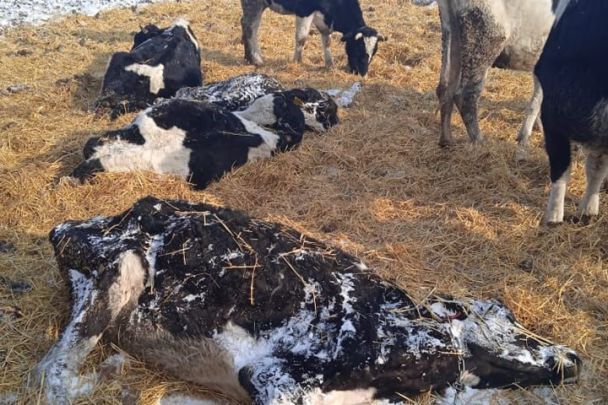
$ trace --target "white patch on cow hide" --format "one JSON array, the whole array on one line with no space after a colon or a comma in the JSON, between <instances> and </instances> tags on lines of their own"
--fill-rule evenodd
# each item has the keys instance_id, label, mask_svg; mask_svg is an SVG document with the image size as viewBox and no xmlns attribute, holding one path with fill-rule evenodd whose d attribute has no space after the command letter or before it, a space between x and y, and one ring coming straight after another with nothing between
<instances>
[{"instance_id":1,"label":"white patch on cow hide","mask_svg":"<svg viewBox=\"0 0 608 405\"><path fill-rule=\"evenodd\" d=\"M241 122L247 132L261 136L263 142L258 146L249 148L247 159L249 161L253 161L271 157L273 152L277 149L277 145L280 137L276 134L263 128L254 122L242 116L244 112L235 112L234 114Z\"/></svg>"},{"instance_id":2,"label":"white patch on cow hide","mask_svg":"<svg viewBox=\"0 0 608 405\"><path fill-rule=\"evenodd\" d=\"M108 289L108 306L112 315L112 319L115 319L118 314L129 302L136 301L139 297L144 288L144 284L147 273L142 264L141 257L130 250L123 253L119 259L119 272L118 277Z\"/></svg>"},{"instance_id":3,"label":"white patch on cow hide","mask_svg":"<svg viewBox=\"0 0 608 405\"><path fill-rule=\"evenodd\" d=\"M363 40L364 41L366 54L368 55L368 62L372 62L371 61L374 55L374 50L378 41L378 37L376 36L370 36L368 37L364 37Z\"/></svg>"},{"instance_id":4,"label":"white patch on cow hide","mask_svg":"<svg viewBox=\"0 0 608 405\"><path fill-rule=\"evenodd\" d=\"M154 94L158 94L160 90L164 89L164 81L163 77L164 69L164 65L160 64L156 66L152 66L144 64L135 63L125 67L125 70L131 72L135 73L141 76L145 76L149 78L150 83L149 88L150 93Z\"/></svg>"},{"instance_id":5,"label":"white patch on cow hide","mask_svg":"<svg viewBox=\"0 0 608 405\"><path fill-rule=\"evenodd\" d=\"M156 401L155 405L217 405L222 404L211 400L209 400L196 398L187 394L179 393L170 393L163 396Z\"/></svg>"},{"instance_id":6,"label":"white patch on cow hide","mask_svg":"<svg viewBox=\"0 0 608 405\"><path fill-rule=\"evenodd\" d=\"M277 116L274 113L274 100L275 96L271 94L268 94L257 99L245 110L238 112L239 116L262 126L269 126L275 124L278 120Z\"/></svg>"},{"instance_id":7,"label":"white patch on cow hide","mask_svg":"<svg viewBox=\"0 0 608 405\"><path fill-rule=\"evenodd\" d=\"M187 33L190 40L194 45L197 50L199 50L199 44L198 42L192 34L190 26L189 21L182 17L180 17L174 21L173 26L179 26L185 29L186 33Z\"/></svg>"},{"instance_id":8,"label":"white patch on cow hide","mask_svg":"<svg viewBox=\"0 0 608 405\"><path fill-rule=\"evenodd\" d=\"M317 388L304 395L301 402L305 405L369 405L380 402L373 399L377 389L372 388L366 389L357 389L345 391L332 391L325 393L318 388Z\"/></svg>"},{"instance_id":9,"label":"white patch on cow hide","mask_svg":"<svg viewBox=\"0 0 608 405\"><path fill-rule=\"evenodd\" d=\"M116 140L96 147L95 152L91 158L98 158L105 171L112 172L128 172L136 170L145 170L152 171L162 174L170 174L178 176L186 181L190 172L189 165L191 150L184 147L185 131L176 127L164 129L156 125L155 120L147 115L148 110L139 114L133 125L138 125L141 136L146 140L142 146L122 140Z\"/></svg>"}]
</instances>

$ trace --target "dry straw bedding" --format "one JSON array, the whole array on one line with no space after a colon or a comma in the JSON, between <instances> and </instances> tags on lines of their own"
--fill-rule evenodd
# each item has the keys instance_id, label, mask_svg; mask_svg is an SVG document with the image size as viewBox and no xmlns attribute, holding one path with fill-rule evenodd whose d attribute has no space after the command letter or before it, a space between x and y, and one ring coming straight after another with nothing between
<instances>
[{"instance_id":1,"label":"dry straw bedding","mask_svg":"<svg viewBox=\"0 0 608 405\"><path fill-rule=\"evenodd\" d=\"M238 0L200 0L154 5L144 9L107 11L96 17L73 16L35 28L10 29L0 40L0 90L14 84L26 84L30 88L20 93L0 95L0 240L14 244L16 251L0 254L0 274L32 283L33 291L18 296L0 288L0 305L19 305L24 315L20 320L0 322L0 393L17 392L25 404L39 400L39 392L23 389L29 370L55 340L68 314L68 292L57 270L47 236L51 227L65 220L115 214L145 195L224 204L262 218L278 221L355 253L420 300L434 292L497 298L506 302L529 329L581 351L586 365L579 385L554 388L562 403L608 403L608 271L603 259L608 255L605 195L600 218L588 224L567 223L557 228L538 227L548 190L547 159L541 147L541 134L535 133L528 161L515 164L515 135L532 85L527 74L492 71L481 106L481 126L489 141L477 147L463 142L449 150L437 147L438 127L434 90L440 66L440 35L436 8L416 8L407 0L362 1L368 23L391 37L381 47L354 107L341 113L342 124L323 136L309 135L299 150L239 169L205 191L196 192L180 181L147 173L99 175L93 183L77 187L57 180L79 162L82 145L90 135L129 122L133 116L122 117L117 123L90 113L109 54L128 48L132 32L150 21L168 25L177 15L189 18L202 46L205 81L219 80L253 69L243 63L240 39L240 9ZM350 85L355 78L344 71L345 56L337 33L333 45L337 68L328 72L323 66L318 34L310 38L303 66L292 64L294 19L266 12L260 35L267 64L261 71L279 77L286 85L329 87ZM103 385L83 403L119 403L123 387L130 387L132 398L148 404L164 391L191 388L133 362L118 380ZM580 157L575 165L567 202L567 211L572 213L585 185ZM98 348L87 365L90 369L113 350L109 347ZM531 391L517 394L524 403L540 401ZM454 118L458 138L465 139L459 118Z\"/></svg>"}]
</instances>

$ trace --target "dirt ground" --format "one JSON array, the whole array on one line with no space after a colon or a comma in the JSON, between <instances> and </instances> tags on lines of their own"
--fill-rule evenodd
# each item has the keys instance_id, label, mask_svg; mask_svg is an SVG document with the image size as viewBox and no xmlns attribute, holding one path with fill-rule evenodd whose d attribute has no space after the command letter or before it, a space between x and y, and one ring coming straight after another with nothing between
<instances>
[{"instance_id":1,"label":"dirt ground","mask_svg":"<svg viewBox=\"0 0 608 405\"><path fill-rule=\"evenodd\" d=\"M553 388L556 396L563 404L608 404L608 271L604 261L608 253L606 196L598 219L585 224L572 221L553 229L540 226L548 191L548 167L540 133L535 132L527 161L515 163L515 137L532 84L528 74L491 71L481 105L481 125L488 142L478 146L467 144L459 117L454 116L455 136L462 141L451 149L439 149L435 89L440 66L440 34L436 8L415 7L407 0L361 1L367 23L390 37L380 48L354 107L341 111L341 124L324 135L308 135L300 149L238 169L206 190L198 193L179 180L147 173L98 175L89 185L77 186L58 181L80 161L82 146L90 135L128 123L134 115L125 116L114 122L90 113L110 53L129 48L132 33L151 21L165 26L180 15L189 19L202 47L206 83L254 70L244 64L240 33L240 8L238 0L202 0L154 5L147 8L107 11L95 17L73 16L38 27L8 30L0 40L0 89L19 84L28 86L22 92L0 92L0 237L0 274L33 285L31 292L19 294L0 286L0 308L16 304L24 316L15 320L0 319L0 393L18 395L22 404L40 402L41 392L26 389L28 372L56 339L68 314L68 292L57 270L47 236L53 226L65 220L115 214L145 195L224 204L261 218L281 222L359 255L365 262L421 300L434 292L476 297L495 297L507 303L522 323L536 333L580 351L585 363L579 384ZM269 12L265 13L260 37L267 64L259 71L276 76L288 86L347 87L357 78L344 72L346 62L339 34L334 34L335 70L324 69L318 33L310 38L303 65L292 64L294 19ZM100 385L93 395L78 403L154 402L163 392L193 388L132 362L119 379ZM572 214L585 186L580 155L575 163L566 204L567 214ZM92 355L87 367L91 369L115 349L104 345ZM536 403L542 400L530 390L517 393L522 403ZM416 401L429 402L429 394Z\"/></svg>"}]
</instances>

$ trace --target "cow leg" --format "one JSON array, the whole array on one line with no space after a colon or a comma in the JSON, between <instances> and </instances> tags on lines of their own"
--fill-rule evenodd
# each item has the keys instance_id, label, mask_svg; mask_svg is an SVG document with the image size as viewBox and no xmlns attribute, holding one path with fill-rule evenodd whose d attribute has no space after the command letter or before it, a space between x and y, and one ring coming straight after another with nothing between
<instances>
[{"instance_id":1,"label":"cow leg","mask_svg":"<svg viewBox=\"0 0 608 405\"><path fill-rule=\"evenodd\" d=\"M458 106L469 137L472 142L478 142L483 141L483 137L480 131L478 117L478 104L487 74L487 69L476 69L469 71L465 68L462 75L461 89L456 96L456 102Z\"/></svg>"},{"instance_id":2,"label":"cow leg","mask_svg":"<svg viewBox=\"0 0 608 405\"><path fill-rule=\"evenodd\" d=\"M306 17L300 17L296 16L296 26L295 41L296 41L294 57L294 62L298 63L302 63L302 53L311 28L314 17L314 14Z\"/></svg>"},{"instance_id":3,"label":"cow leg","mask_svg":"<svg viewBox=\"0 0 608 405\"><path fill-rule=\"evenodd\" d=\"M438 97L441 120L441 124L439 145L443 146L447 146L454 143L451 132L451 120L454 104L455 94L459 84L461 72L461 51L458 39L459 35L458 26L452 23L450 16L451 12L451 5L449 0L440 0L439 5L442 33L442 60L440 77L436 92Z\"/></svg>"},{"instance_id":4,"label":"cow leg","mask_svg":"<svg viewBox=\"0 0 608 405\"><path fill-rule=\"evenodd\" d=\"M331 50L331 29L325 24L323 15L319 13L314 13L314 24L321 34L322 45L323 49L324 62L326 68L332 68L334 64L332 55Z\"/></svg>"},{"instance_id":5,"label":"cow leg","mask_svg":"<svg viewBox=\"0 0 608 405\"><path fill-rule=\"evenodd\" d=\"M77 271L72 270L68 273L72 289L73 308L70 321L63 331L59 340L55 343L33 371L33 376L36 382L44 383L47 401L51 404L68 404L76 396L81 395L92 389L91 383L80 378L78 372L86 357L93 349L101 337L101 333L95 328L89 328L88 323L91 319L95 304L98 299L98 292L94 290L93 281Z\"/></svg>"},{"instance_id":6,"label":"cow leg","mask_svg":"<svg viewBox=\"0 0 608 405\"><path fill-rule=\"evenodd\" d=\"M98 280L90 279L78 271L70 270L68 274L71 285L73 301L71 319L58 340L34 369L34 379L40 382L44 382L47 401L53 404L68 404L74 398L92 391L96 379L80 377L78 372L88 354L92 351L104 332L113 322L125 307L134 307L145 285L147 270L143 267L141 257L129 250L122 255L116 272L106 268Z\"/></svg>"},{"instance_id":7,"label":"cow leg","mask_svg":"<svg viewBox=\"0 0 608 405\"><path fill-rule=\"evenodd\" d=\"M587 183L585 192L579 207L579 216L597 216L599 213L599 195L602 184L608 173L608 155L601 151L595 151L591 150L586 159L585 170L586 168L586 179Z\"/></svg>"},{"instance_id":8,"label":"cow leg","mask_svg":"<svg viewBox=\"0 0 608 405\"><path fill-rule=\"evenodd\" d=\"M563 222L564 212L564 203L567 185L570 175L571 156L570 143L568 139L555 133L552 129L546 128L545 135L545 146L549 159L550 169L551 187L545 219L546 223L559 223Z\"/></svg>"},{"instance_id":9,"label":"cow leg","mask_svg":"<svg viewBox=\"0 0 608 405\"><path fill-rule=\"evenodd\" d=\"M534 75L534 88L532 97L525 111L525 118L517 137L518 145L516 156L516 160L525 160L529 140L535 121L539 120L543 94L541 85L537 78Z\"/></svg>"},{"instance_id":10,"label":"cow leg","mask_svg":"<svg viewBox=\"0 0 608 405\"><path fill-rule=\"evenodd\" d=\"M260 67L263 63L258 37L258 33L261 21L262 15L266 7L264 0L241 0L241 2L243 13L241 20L242 32L242 41L244 45L245 54L245 58L248 62Z\"/></svg>"}]
</instances>

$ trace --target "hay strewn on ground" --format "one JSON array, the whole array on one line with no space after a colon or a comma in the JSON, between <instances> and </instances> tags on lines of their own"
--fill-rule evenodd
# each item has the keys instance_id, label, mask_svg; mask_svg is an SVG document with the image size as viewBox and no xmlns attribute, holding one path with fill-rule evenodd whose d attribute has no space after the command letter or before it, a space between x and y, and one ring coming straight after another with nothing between
<instances>
[{"instance_id":1,"label":"hay strewn on ground","mask_svg":"<svg viewBox=\"0 0 608 405\"><path fill-rule=\"evenodd\" d=\"M585 367L580 384L554 388L562 403L608 403L608 271L604 261L607 254L607 198L603 196L602 217L588 225L570 223L552 229L538 227L548 191L547 164L540 137L536 132L528 161L515 165L515 136L532 83L526 74L492 71L482 103L481 124L489 142L475 147L464 142L449 150L437 147L438 121L434 91L440 66L438 21L435 8L416 8L407 0L362 1L368 23L389 36L391 42L383 43L355 107L342 113L342 124L324 136L309 136L299 150L239 169L204 192L194 192L182 182L149 174L102 174L91 184L78 187L56 181L79 162L82 145L91 134L130 122L131 115L114 122L87 112L96 96L109 54L129 47L132 32L150 21L168 25L177 15L189 18L203 48L203 66L207 82L253 70L243 63L240 39L240 8L238 0L194 1L155 5L138 11L114 9L95 18L76 16L35 28L9 30L0 41L0 89L16 84L27 84L29 91L0 95L0 240L14 244L16 252L0 254L0 274L33 283L33 292L18 296L0 288L0 305L19 305L25 316L19 320L0 323L0 393L18 393L23 403L36 402L40 393L23 389L28 372L56 338L67 316L68 292L59 275L47 237L50 228L63 220L118 213L146 194L228 205L266 219L275 220L350 250L421 300L433 292L501 298L532 331L573 347L584 355ZM266 12L261 37L267 64L261 71L279 77L286 85L349 86L355 78L342 70L346 62L338 35L334 36L335 71L326 71L322 66L319 35L311 37L302 67L291 63L294 29L293 19ZM162 393L187 386L133 363L119 380L100 386L92 397L81 403L119 403L125 385L144 403L150 403ZM572 214L585 186L580 159L574 169L567 202L567 212ZM90 370L113 350L107 346L96 351L89 362ZM540 401L532 392L518 393L524 402ZM455 118L457 137L465 138L459 118Z\"/></svg>"}]
</instances>

